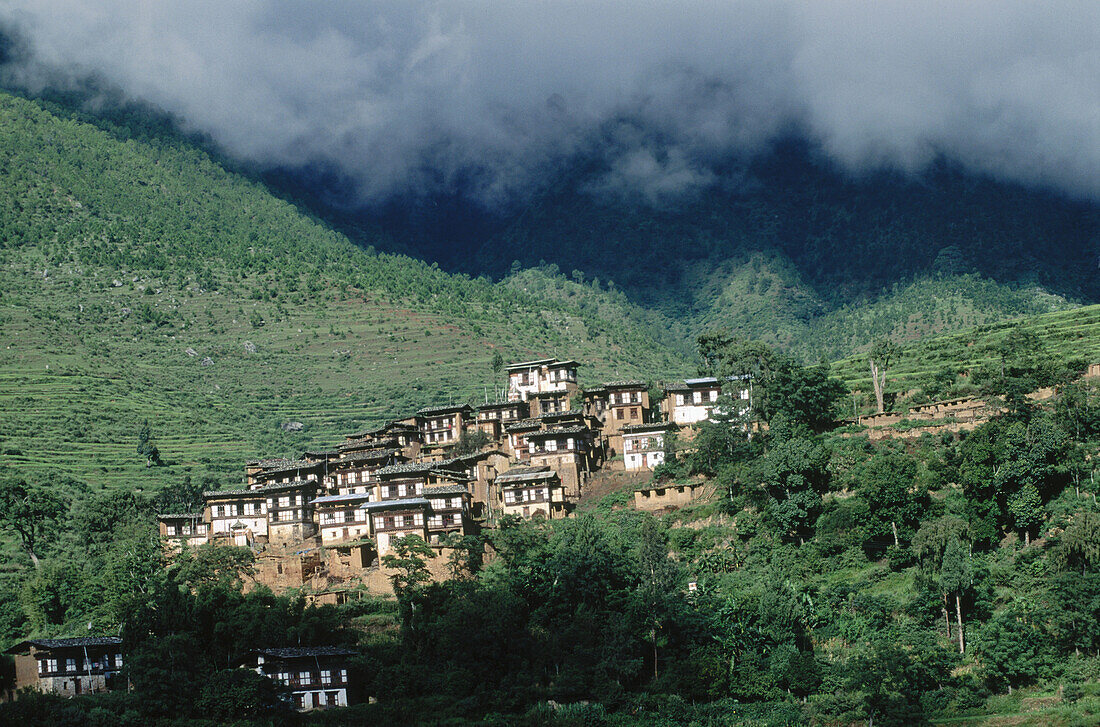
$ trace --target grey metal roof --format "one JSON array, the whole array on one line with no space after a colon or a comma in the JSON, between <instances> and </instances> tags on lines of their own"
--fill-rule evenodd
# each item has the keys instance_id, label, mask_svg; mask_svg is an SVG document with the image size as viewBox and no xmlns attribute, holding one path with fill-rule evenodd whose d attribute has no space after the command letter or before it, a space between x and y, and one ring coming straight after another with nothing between
<instances>
[{"instance_id":1,"label":"grey metal roof","mask_svg":"<svg viewBox=\"0 0 1100 727\"><path fill-rule=\"evenodd\" d=\"M606 382L602 384L602 388L610 389L613 388L648 388L648 382L640 380L620 380L618 381Z\"/></svg>"},{"instance_id":2,"label":"grey metal roof","mask_svg":"<svg viewBox=\"0 0 1100 727\"><path fill-rule=\"evenodd\" d=\"M523 362L519 362L507 365L505 368L506 371L511 371L515 369L529 368L537 366L549 365L559 363L556 358L547 358Z\"/></svg>"},{"instance_id":3,"label":"grey metal roof","mask_svg":"<svg viewBox=\"0 0 1100 727\"><path fill-rule=\"evenodd\" d=\"M352 502L360 500L369 499L373 493L350 493L339 495L331 495L319 497L311 501L313 505L322 504L331 504L343 502Z\"/></svg>"},{"instance_id":4,"label":"grey metal roof","mask_svg":"<svg viewBox=\"0 0 1100 727\"><path fill-rule=\"evenodd\" d=\"M357 508L370 511L382 509L408 507L424 507L429 505L428 499L421 497L393 500L384 500L376 502L368 502L361 505Z\"/></svg>"},{"instance_id":5,"label":"grey metal roof","mask_svg":"<svg viewBox=\"0 0 1100 727\"><path fill-rule=\"evenodd\" d=\"M225 490L205 491L202 494L204 499L230 497L262 498L263 494L257 489L229 489Z\"/></svg>"},{"instance_id":6,"label":"grey metal roof","mask_svg":"<svg viewBox=\"0 0 1100 727\"><path fill-rule=\"evenodd\" d=\"M159 519L197 519L202 518L203 514L200 512L198 513L162 513L155 515Z\"/></svg>"},{"instance_id":7,"label":"grey metal roof","mask_svg":"<svg viewBox=\"0 0 1100 727\"><path fill-rule=\"evenodd\" d=\"M525 482L548 480L558 477L557 473L551 470L543 470L529 471L536 468L531 468L527 471L523 472L516 472L510 471L496 477L495 482L502 485L517 484Z\"/></svg>"}]
</instances>

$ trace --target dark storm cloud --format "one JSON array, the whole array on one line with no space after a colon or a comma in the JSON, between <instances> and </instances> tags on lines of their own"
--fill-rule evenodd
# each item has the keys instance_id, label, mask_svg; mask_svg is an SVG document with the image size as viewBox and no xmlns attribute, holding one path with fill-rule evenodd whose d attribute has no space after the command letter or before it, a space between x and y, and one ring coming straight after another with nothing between
<instances>
[{"instance_id":1,"label":"dark storm cloud","mask_svg":"<svg viewBox=\"0 0 1100 727\"><path fill-rule=\"evenodd\" d=\"M505 200L534 181L541 171L598 142L609 171L591 187L659 200L714 183L717 164L758 150L792 128L806 135L837 161L853 170L890 166L915 171L941 153L979 171L1100 199L1100 3L1086 2L828 0L747 2L502 2L195 0L184 3L155 0L10 0L0 11L0 20L19 30L32 54L14 73L31 86L94 75L177 115L240 158L274 165L333 164L356 180L364 200L402 192L472 184L485 201Z\"/></svg>"}]
</instances>

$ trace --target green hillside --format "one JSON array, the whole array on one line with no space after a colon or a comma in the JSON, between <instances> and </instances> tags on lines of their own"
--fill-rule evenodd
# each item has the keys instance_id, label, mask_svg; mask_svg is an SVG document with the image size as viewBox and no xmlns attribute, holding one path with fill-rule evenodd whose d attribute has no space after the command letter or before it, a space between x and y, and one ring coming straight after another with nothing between
<instances>
[{"instance_id":1,"label":"green hillside","mask_svg":"<svg viewBox=\"0 0 1100 727\"><path fill-rule=\"evenodd\" d=\"M189 476L236 480L243 459L329 445L342 434L431 403L483 399L493 388L489 361L497 350L507 359L546 355L570 356L585 362L581 378L591 381L615 375L671 375L691 371L684 356L661 347L627 315L600 317L617 305L612 293L587 287L581 297L541 298L510 286L449 274L413 259L362 249L179 140L123 141L102 130L53 115L30 101L0 95L0 262L0 342L6 355L0 365L0 463L34 476L69 475L95 486L156 488ZM166 465L147 467L136 451L137 431L146 418ZM291 421L304 425L300 431L283 431Z\"/></svg>"},{"instance_id":2,"label":"green hillside","mask_svg":"<svg viewBox=\"0 0 1100 727\"><path fill-rule=\"evenodd\" d=\"M887 389L900 392L920 388L932 377L943 372L962 374L998 362L1002 348L1009 343L1026 339L1034 342L1043 355L1064 362L1074 361L1083 364L1100 362L1100 304L1069 310L981 325L964 331L925 338L901 347L901 355L889 370ZM871 386L869 368L865 357L853 356L834 363L832 371L851 387L868 391Z\"/></svg>"}]
</instances>

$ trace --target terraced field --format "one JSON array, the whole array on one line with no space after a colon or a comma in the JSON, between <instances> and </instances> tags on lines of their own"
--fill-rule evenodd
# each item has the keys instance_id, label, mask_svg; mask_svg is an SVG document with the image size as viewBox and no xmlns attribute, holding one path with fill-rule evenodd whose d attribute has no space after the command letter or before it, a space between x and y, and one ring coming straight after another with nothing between
<instances>
[{"instance_id":1,"label":"terraced field","mask_svg":"<svg viewBox=\"0 0 1100 727\"><path fill-rule=\"evenodd\" d=\"M928 338L903 347L901 356L889 371L888 389L902 391L918 385L921 379L944 369L951 369L958 372L976 368L997 358L996 346L1010 338L1031 335L1037 339L1044 353L1063 359L1082 359L1089 362L1100 362L1100 306L1095 305L979 326L965 331ZM869 371L865 357L854 356L835 363L832 371L851 387L869 391L871 385Z\"/></svg>"},{"instance_id":2,"label":"terraced field","mask_svg":"<svg viewBox=\"0 0 1100 727\"><path fill-rule=\"evenodd\" d=\"M542 300L521 290L446 273L412 259L362 250L251 183L234 176L191 148L117 141L101 130L57 118L28 102L0 95L0 166L17 172L0 184L0 375L0 469L35 478L70 476L93 487L157 489L185 477L213 477L222 485L241 479L244 460L331 446L345 433L432 404L482 400L503 382L493 380L490 363L497 350L506 360L554 355L577 358L587 382L625 376L689 374L688 362L622 315L614 297L589 287L567 300ZM147 419L165 465L148 467L137 451L137 432Z\"/></svg>"}]
</instances>

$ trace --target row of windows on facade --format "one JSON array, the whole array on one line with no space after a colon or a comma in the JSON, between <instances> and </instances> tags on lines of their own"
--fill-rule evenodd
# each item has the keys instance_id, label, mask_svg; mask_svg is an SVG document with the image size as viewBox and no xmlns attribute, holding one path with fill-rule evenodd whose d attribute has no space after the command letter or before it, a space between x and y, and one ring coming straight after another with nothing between
<instances>
[{"instance_id":1,"label":"row of windows on facade","mask_svg":"<svg viewBox=\"0 0 1100 727\"><path fill-rule=\"evenodd\" d=\"M574 450L574 439L570 438L566 440L546 439L542 448L537 448L534 441L528 441L529 452L532 453L539 451L553 452L559 449L570 451Z\"/></svg>"},{"instance_id":2,"label":"row of windows on facade","mask_svg":"<svg viewBox=\"0 0 1100 727\"><path fill-rule=\"evenodd\" d=\"M396 515L386 516L378 515L374 517L375 529L386 529L416 527L424 527L424 516L421 512L409 515ZM462 524L462 515L457 513L432 515L428 520L428 527L437 528L447 527L451 525L458 526Z\"/></svg>"},{"instance_id":3,"label":"row of windows on facade","mask_svg":"<svg viewBox=\"0 0 1100 727\"><path fill-rule=\"evenodd\" d=\"M199 523L193 527L189 524L177 525L168 523L165 527L166 534L170 536L181 535L179 536L202 535L208 534L208 526L204 523Z\"/></svg>"},{"instance_id":4,"label":"row of windows on facade","mask_svg":"<svg viewBox=\"0 0 1100 727\"><path fill-rule=\"evenodd\" d=\"M624 439L624 451L641 450L649 449L652 440L652 447L659 448L663 447L663 436L656 436L654 437L628 438Z\"/></svg>"},{"instance_id":5,"label":"row of windows on facade","mask_svg":"<svg viewBox=\"0 0 1100 727\"><path fill-rule=\"evenodd\" d=\"M317 684L324 686L347 683L347 673L345 669L335 670L324 669L319 672L319 678L310 671L301 671L294 675L289 672L281 672L275 675L275 680L289 686L303 686ZM298 677L294 681L293 676Z\"/></svg>"},{"instance_id":6,"label":"row of windows on facade","mask_svg":"<svg viewBox=\"0 0 1100 727\"><path fill-rule=\"evenodd\" d=\"M222 505L213 505L211 511L212 517L228 517L258 515L266 514L268 505L283 508L303 505L303 499L301 493L293 496L282 496L276 499L269 499L267 504L260 502L231 503Z\"/></svg>"},{"instance_id":7,"label":"row of windows on facade","mask_svg":"<svg viewBox=\"0 0 1100 727\"><path fill-rule=\"evenodd\" d=\"M640 403L641 400L641 396L639 392L622 392L618 394L612 393L609 396L609 400L611 404L621 404Z\"/></svg>"},{"instance_id":8,"label":"row of windows on facade","mask_svg":"<svg viewBox=\"0 0 1100 727\"><path fill-rule=\"evenodd\" d=\"M552 383L555 382L575 381L575 372L567 369L549 370L547 380ZM537 374L529 371L516 374L512 376L517 381L519 385L526 386L536 383L537 378Z\"/></svg>"},{"instance_id":9,"label":"row of windows on facade","mask_svg":"<svg viewBox=\"0 0 1100 727\"><path fill-rule=\"evenodd\" d=\"M716 401L719 395L718 390L710 390L706 392L700 391L694 391L692 394L692 404L702 404L704 401L712 403ZM676 404L681 407L687 403L685 394L676 394ZM744 400L749 400L749 391L746 389L740 392L739 397Z\"/></svg>"},{"instance_id":10,"label":"row of windows on facade","mask_svg":"<svg viewBox=\"0 0 1100 727\"><path fill-rule=\"evenodd\" d=\"M505 490L503 494L505 504L515 504L548 500L550 496L549 488L528 488L520 490Z\"/></svg>"},{"instance_id":11,"label":"row of windows on facade","mask_svg":"<svg viewBox=\"0 0 1100 727\"><path fill-rule=\"evenodd\" d=\"M629 419L634 420L640 418L640 409L637 407L631 407L629 410ZM620 408L615 410L617 420L625 420L627 409Z\"/></svg>"},{"instance_id":12,"label":"row of windows on facade","mask_svg":"<svg viewBox=\"0 0 1100 727\"><path fill-rule=\"evenodd\" d=\"M348 522L366 522L366 512L361 509L356 509L352 511L342 510L321 513L320 520L321 524L338 524ZM430 500L430 504L433 510L454 509L462 509L462 501L460 497L447 499L443 498Z\"/></svg>"},{"instance_id":13,"label":"row of windows on facade","mask_svg":"<svg viewBox=\"0 0 1100 727\"><path fill-rule=\"evenodd\" d=\"M78 673L78 658L69 658L62 660L55 658L47 658L38 661L38 673L42 675L66 673ZM82 660L79 672L99 671L111 669L113 664L113 669L121 669L123 662L121 652L113 655L105 655L102 661L93 661L86 659Z\"/></svg>"}]
</instances>

